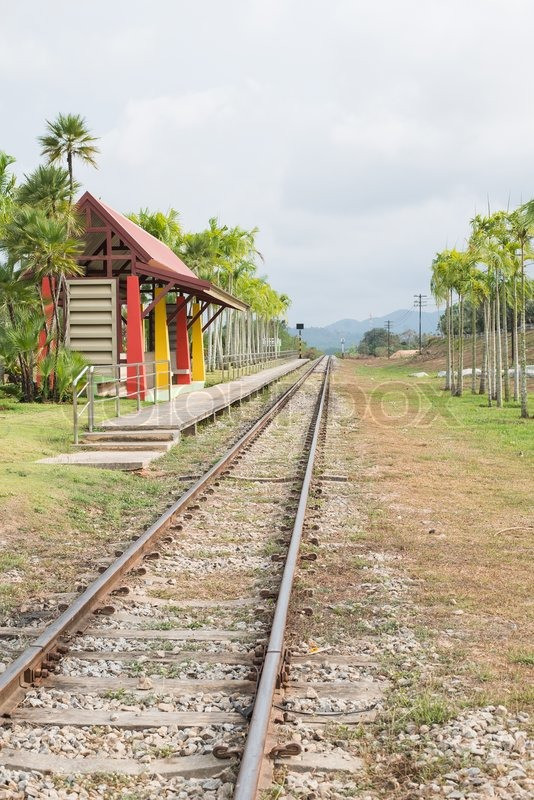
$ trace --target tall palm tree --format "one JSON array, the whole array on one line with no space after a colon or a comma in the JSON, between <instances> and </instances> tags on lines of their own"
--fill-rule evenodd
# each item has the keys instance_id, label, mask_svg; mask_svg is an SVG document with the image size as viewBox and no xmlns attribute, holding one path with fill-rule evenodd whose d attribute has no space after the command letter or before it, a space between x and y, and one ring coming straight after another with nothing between
<instances>
[{"instance_id":1,"label":"tall palm tree","mask_svg":"<svg viewBox=\"0 0 534 800\"><path fill-rule=\"evenodd\" d=\"M444 390L450 390L454 395L455 387L453 344L452 306L453 266L449 250L445 250L436 254L432 264L431 291L438 304L444 300L446 305L445 317L446 321L447 348L446 353L446 373Z\"/></svg>"},{"instance_id":2,"label":"tall palm tree","mask_svg":"<svg viewBox=\"0 0 534 800\"><path fill-rule=\"evenodd\" d=\"M457 377L454 394L461 397L463 393L464 336L464 301L470 286L471 270L474 265L476 258L473 250L461 251L454 249L449 251L450 275L450 283L457 295L458 303L458 368Z\"/></svg>"},{"instance_id":3,"label":"tall palm tree","mask_svg":"<svg viewBox=\"0 0 534 800\"><path fill-rule=\"evenodd\" d=\"M515 213L511 220L512 229L519 245L520 265L520 341L519 345L520 373L521 418L529 418L526 368L527 364L526 339L526 278L525 263L529 254L528 248L534 229L534 201L531 200Z\"/></svg>"},{"instance_id":4,"label":"tall palm tree","mask_svg":"<svg viewBox=\"0 0 534 800\"><path fill-rule=\"evenodd\" d=\"M81 161L96 168L96 155L100 152L94 143L99 139L91 135L85 119L81 115L65 114L61 114L52 122L47 120L47 133L43 136L39 137L39 141L42 146L41 154L47 157L49 163L54 164L66 160L70 184L70 202L74 195L73 160L77 158Z\"/></svg>"}]
</instances>

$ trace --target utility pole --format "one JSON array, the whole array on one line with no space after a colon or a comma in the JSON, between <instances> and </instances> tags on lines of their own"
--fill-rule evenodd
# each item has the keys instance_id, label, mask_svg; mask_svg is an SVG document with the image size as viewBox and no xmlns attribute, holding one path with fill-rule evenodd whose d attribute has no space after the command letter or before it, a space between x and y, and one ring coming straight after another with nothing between
<instances>
[{"instance_id":1,"label":"utility pole","mask_svg":"<svg viewBox=\"0 0 534 800\"><path fill-rule=\"evenodd\" d=\"M388 360L391 356L391 330L392 322L391 320L387 320L385 324L385 327L387 331L387 344Z\"/></svg>"},{"instance_id":2,"label":"utility pole","mask_svg":"<svg viewBox=\"0 0 534 800\"><path fill-rule=\"evenodd\" d=\"M415 294L414 297L414 306L419 309L419 353L422 354L422 307L427 305L427 296L422 294Z\"/></svg>"}]
</instances>

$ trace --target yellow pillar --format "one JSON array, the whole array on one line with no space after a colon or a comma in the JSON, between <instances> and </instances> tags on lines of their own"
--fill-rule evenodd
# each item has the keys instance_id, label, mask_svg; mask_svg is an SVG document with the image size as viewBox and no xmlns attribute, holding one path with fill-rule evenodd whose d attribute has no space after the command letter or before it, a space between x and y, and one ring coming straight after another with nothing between
<instances>
[{"instance_id":1,"label":"yellow pillar","mask_svg":"<svg viewBox=\"0 0 534 800\"><path fill-rule=\"evenodd\" d=\"M170 351L168 327L167 320L166 297L164 297L154 306L155 320L155 360L168 362L170 358ZM167 363L156 364L155 370L156 374L155 385L157 389L168 389L169 385L169 368ZM164 291L163 288L156 288L155 295L156 299Z\"/></svg>"},{"instance_id":2,"label":"yellow pillar","mask_svg":"<svg viewBox=\"0 0 534 800\"><path fill-rule=\"evenodd\" d=\"M195 321L191 327L192 343L192 381L205 381L205 374L204 353L202 327L202 319L200 315ZM195 317L201 307L199 302L193 302L192 307L192 316Z\"/></svg>"}]
</instances>

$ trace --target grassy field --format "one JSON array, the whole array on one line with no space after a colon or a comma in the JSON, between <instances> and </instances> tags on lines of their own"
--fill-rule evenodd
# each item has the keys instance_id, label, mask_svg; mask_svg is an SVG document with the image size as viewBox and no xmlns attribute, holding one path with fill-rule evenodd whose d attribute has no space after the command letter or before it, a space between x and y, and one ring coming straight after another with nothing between
<instances>
[{"instance_id":1,"label":"grassy field","mask_svg":"<svg viewBox=\"0 0 534 800\"><path fill-rule=\"evenodd\" d=\"M443 391L444 379L435 377L419 378L411 377L414 367L384 359L355 361L355 374L368 388L369 405L378 423L389 425L404 425L432 428L433 424L438 421L448 430L457 435L462 432L468 434L473 444L479 443L483 448L506 449L512 456L514 452L520 457L534 450L533 426L531 421L521 419L519 415L519 404L512 401L505 403L503 408L489 407L487 397L471 393L470 378L464 378L464 392L461 398L451 397L450 392ZM534 416L534 382L530 379L529 403L531 411ZM425 371L423 365L415 371Z\"/></svg>"},{"instance_id":2,"label":"grassy field","mask_svg":"<svg viewBox=\"0 0 534 800\"><path fill-rule=\"evenodd\" d=\"M452 398L442 389L443 379L409 377L415 366L383 359L345 360L335 381L351 404L350 416L361 420L356 444L366 468L357 475L369 493L369 541L401 556L403 564L417 581L418 624L422 634L440 638L440 631L455 631L453 637L443 637L443 664L471 673L474 701L533 704L532 669L534 662L534 605L532 601L532 566L534 530L532 480L534 461L534 419L520 420L518 407L513 403L502 409L488 408L483 397L471 394L469 384L463 398ZM416 370L427 371L424 363L419 362ZM531 408L534 413L534 397L531 393Z\"/></svg>"}]
</instances>

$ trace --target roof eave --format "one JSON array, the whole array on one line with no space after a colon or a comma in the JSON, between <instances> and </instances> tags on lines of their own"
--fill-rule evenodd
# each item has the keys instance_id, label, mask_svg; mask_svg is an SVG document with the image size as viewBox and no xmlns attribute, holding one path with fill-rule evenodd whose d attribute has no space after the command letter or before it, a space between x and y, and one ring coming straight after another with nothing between
<instances>
[{"instance_id":1,"label":"roof eave","mask_svg":"<svg viewBox=\"0 0 534 800\"><path fill-rule=\"evenodd\" d=\"M206 294L213 297L214 301L220 305L237 310L242 312L247 310L249 308L248 304L217 286L210 284L210 287Z\"/></svg>"}]
</instances>

